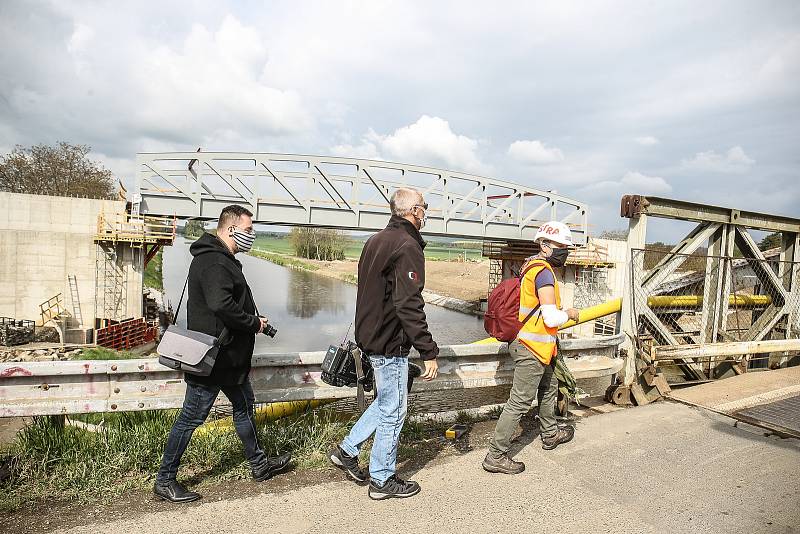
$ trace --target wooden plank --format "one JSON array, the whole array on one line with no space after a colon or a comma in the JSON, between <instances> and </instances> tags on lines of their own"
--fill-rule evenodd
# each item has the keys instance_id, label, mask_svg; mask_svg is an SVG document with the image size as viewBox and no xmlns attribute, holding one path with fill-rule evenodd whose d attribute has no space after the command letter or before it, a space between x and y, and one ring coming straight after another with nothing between
<instances>
[{"instance_id":1,"label":"wooden plank","mask_svg":"<svg viewBox=\"0 0 800 534\"><path fill-rule=\"evenodd\" d=\"M794 351L800 351L800 339L788 339L786 340L769 340L734 342L672 346L668 345L654 346L651 353L655 360L668 360L690 358L702 358L722 356L736 356L748 354Z\"/></svg>"}]
</instances>

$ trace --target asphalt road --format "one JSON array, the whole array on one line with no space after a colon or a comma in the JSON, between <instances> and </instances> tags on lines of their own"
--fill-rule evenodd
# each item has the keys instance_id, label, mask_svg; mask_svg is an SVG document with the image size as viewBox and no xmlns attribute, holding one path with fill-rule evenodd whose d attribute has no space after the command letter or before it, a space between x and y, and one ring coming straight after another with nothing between
<instances>
[{"instance_id":1,"label":"asphalt road","mask_svg":"<svg viewBox=\"0 0 800 534\"><path fill-rule=\"evenodd\" d=\"M478 450L432 462L411 476L422 484L422 493L411 499L374 502L367 498L366 489L345 481L309 486L283 493L259 495L141 514L110 522L92 523L65 531L73 533L124 533L207 532L234 533L273 532L289 533L424 532L724 532L800 532L800 441L767 436L754 427L734 426L734 420L668 401L651 405L580 419L575 441L551 451L542 451L539 440L524 434L516 445L522 449L516 457L526 462L527 470L518 476L486 474L479 466L485 450Z\"/></svg>"}]
</instances>

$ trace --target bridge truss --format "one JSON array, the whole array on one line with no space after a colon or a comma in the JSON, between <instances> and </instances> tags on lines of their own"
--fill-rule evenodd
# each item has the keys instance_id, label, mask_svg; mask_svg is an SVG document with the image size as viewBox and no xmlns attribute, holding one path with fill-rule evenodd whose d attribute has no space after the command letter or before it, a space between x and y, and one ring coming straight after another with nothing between
<instances>
[{"instance_id":1,"label":"bridge truss","mask_svg":"<svg viewBox=\"0 0 800 534\"><path fill-rule=\"evenodd\" d=\"M143 153L137 155L137 192L141 213L207 220L217 218L224 207L233 203L245 206L253 212L257 223L297 226L315 226L350 230L375 231L384 228L389 214L389 200L393 189L410 185L422 191L429 206L425 234L491 240L532 240L539 225L548 220L559 220L569 225L576 243L586 243L588 209L585 204L552 192L476 175L419 166L359 159L321 156L260 153L177 152L173 153Z\"/></svg>"}]
</instances>

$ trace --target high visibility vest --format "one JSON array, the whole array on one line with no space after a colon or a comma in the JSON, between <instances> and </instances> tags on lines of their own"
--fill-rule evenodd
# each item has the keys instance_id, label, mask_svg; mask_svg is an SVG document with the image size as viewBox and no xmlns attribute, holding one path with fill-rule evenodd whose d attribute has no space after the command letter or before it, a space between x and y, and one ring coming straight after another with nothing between
<instances>
[{"instance_id":1,"label":"high visibility vest","mask_svg":"<svg viewBox=\"0 0 800 534\"><path fill-rule=\"evenodd\" d=\"M552 359L557 353L557 347L556 343L558 327L548 328L541 316L540 308L524 325L518 335L518 341L534 354L543 364L549 365ZM536 291L535 281L536 277L542 270L547 269L552 273L555 281L555 274L549 264L541 259L532 259L524 267L532 266L527 272L522 280L520 292L520 306L518 319L522 323L529 313L539 305L539 301ZM556 305L560 310L561 305L559 285L557 280L554 285Z\"/></svg>"}]
</instances>

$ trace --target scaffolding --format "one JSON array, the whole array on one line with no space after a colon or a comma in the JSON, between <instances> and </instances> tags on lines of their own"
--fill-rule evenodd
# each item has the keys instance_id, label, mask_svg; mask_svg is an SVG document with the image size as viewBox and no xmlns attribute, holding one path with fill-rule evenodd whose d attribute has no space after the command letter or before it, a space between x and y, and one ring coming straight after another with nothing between
<instances>
[{"instance_id":1,"label":"scaffolding","mask_svg":"<svg viewBox=\"0 0 800 534\"><path fill-rule=\"evenodd\" d=\"M532 241L521 241L516 240L507 242L495 241L483 241L482 256L490 259L488 295L503 279L518 275L527 258L538 254L539 250L538 244ZM576 268L576 299L578 290L577 274L582 273L587 283L584 299L590 299L590 292L596 289L602 289L604 296L611 295L607 285L608 268L614 265L608 261L608 253L607 248L590 242L572 251L567 261L567 265ZM607 299L595 301L590 305L599 304Z\"/></svg>"},{"instance_id":2,"label":"scaffolding","mask_svg":"<svg viewBox=\"0 0 800 534\"><path fill-rule=\"evenodd\" d=\"M120 320L127 310L127 271L122 262L121 256L118 252L118 244L109 242L98 242L96 249L96 262L95 313L95 318L102 320L111 320L116 321Z\"/></svg>"},{"instance_id":3,"label":"scaffolding","mask_svg":"<svg viewBox=\"0 0 800 534\"><path fill-rule=\"evenodd\" d=\"M176 219L172 217L151 217L127 213L101 213L98 217L97 233L94 238L96 245L95 274L95 313L96 327L104 326L108 321L117 322L127 317L127 306L128 269L123 261L124 250L131 250L131 261L143 269L162 247L173 243L176 233Z\"/></svg>"}]
</instances>

